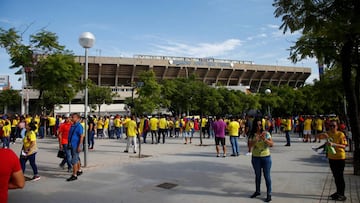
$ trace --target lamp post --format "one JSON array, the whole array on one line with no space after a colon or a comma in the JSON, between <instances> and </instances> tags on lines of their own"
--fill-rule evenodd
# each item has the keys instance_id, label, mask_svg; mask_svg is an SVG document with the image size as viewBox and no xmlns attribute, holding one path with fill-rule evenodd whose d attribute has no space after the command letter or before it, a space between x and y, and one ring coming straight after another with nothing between
<instances>
[{"instance_id":1,"label":"lamp post","mask_svg":"<svg viewBox=\"0 0 360 203\"><path fill-rule=\"evenodd\" d=\"M270 95L271 93L271 89L266 89L265 92L266 95ZM267 108L268 114L268 116L271 117L270 106L268 103L268 110Z\"/></svg>"},{"instance_id":2,"label":"lamp post","mask_svg":"<svg viewBox=\"0 0 360 203\"><path fill-rule=\"evenodd\" d=\"M71 99L69 96L69 115L71 115ZM71 89L72 87L72 85L70 84L68 84L68 88Z\"/></svg>"},{"instance_id":3,"label":"lamp post","mask_svg":"<svg viewBox=\"0 0 360 203\"><path fill-rule=\"evenodd\" d=\"M94 35L92 33L88 32L85 32L81 34L79 38L79 43L84 49L85 47L85 85L86 83L85 90L85 98L84 107L85 127L84 129L85 133L84 152L84 167L88 166L87 165L87 158L88 148L87 143L88 135L88 131L87 127L88 123L87 116L88 118L88 110L87 112L88 106L88 87L87 83L88 77L88 49L92 47L94 45L95 39Z\"/></svg>"}]
</instances>

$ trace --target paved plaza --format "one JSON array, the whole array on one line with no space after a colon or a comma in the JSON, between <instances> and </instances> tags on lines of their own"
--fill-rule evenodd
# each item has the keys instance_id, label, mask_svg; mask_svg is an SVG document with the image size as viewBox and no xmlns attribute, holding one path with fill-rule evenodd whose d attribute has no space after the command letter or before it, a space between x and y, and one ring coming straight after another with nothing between
<instances>
[{"instance_id":1,"label":"paved plaza","mask_svg":"<svg viewBox=\"0 0 360 203\"><path fill-rule=\"evenodd\" d=\"M137 154L123 152L126 144L124 139L120 140L109 139L95 140L95 150L88 152L88 166L83 168L84 174L80 176L78 180L73 182L65 182L70 175L67 171L59 167L60 159L56 157L58 146L57 140L52 138L38 140L39 151L37 155L37 162L41 179L35 182L27 181L24 189L9 191L9 203L34 202L38 203L47 202L55 203L88 202L148 203L153 202L169 203L232 202L262 202L266 197L265 182L262 178L261 194L258 198L250 199L249 196L255 191L255 178L251 163L251 157L243 155L247 152L245 137L240 139L241 156L237 157L231 157L231 147L227 137L228 154L226 158L216 156L214 143L213 139L203 139L204 146L199 146L199 137L193 139L192 144L185 145L181 138L168 138L165 144L142 144L142 154L149 156L139 159ZM285 135L276 134L273 138L276 144L271 149L273 163L272 170L273 202L288 203L305 202L336 202L327 198L335 191L335 186L325 155L314 152L311 148L312 143L303 143L293 136L291 147L285 147ZM360 187L360 177L352 175L352 165L347 165L345 171L346 190L347 202L359 203ZM17 154L20 150L22 141L18 140L16 144L10 146ZM32 177L32 171L28 162L25 176ZM80 156L83 160L83 152Z\"/></svg>"}]
</instances>

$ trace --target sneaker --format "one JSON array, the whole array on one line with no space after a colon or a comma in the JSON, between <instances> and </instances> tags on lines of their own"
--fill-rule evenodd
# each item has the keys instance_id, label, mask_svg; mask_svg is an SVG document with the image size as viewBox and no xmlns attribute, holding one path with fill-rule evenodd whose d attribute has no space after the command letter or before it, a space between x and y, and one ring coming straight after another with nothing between
<instances>
[{"instance_id":1,"label":"sneaker","mask_svg":"<svg viewBox=\"0 0 360 203\"><path fill-rule=\"evenodd\" d=\"M78 171L77 172L77 176L79 176L83 174L83 172L84 171L80 170Z\"/></svg>"},{"instance_id":2,"label":"sneaker","mask_svg":"<svg viewBox=\"0 0 360 203\"><path fill-rule=\"evenodd\" d=\"M128 150L124 150L124 153L128 153Z\"/></svg>"},{"instance_id":3,"label":"sneaker","mask_svg":"<svg viewBox=\"0 0 360 203\"><path fill-rule=\"evenodd\" d=\"M223 154L224 159L226 156L226 154Z\"/></svg>"},{"instance_id":4,"label":"sneaker","mask_svg":"<svg viewBox=\"0 0 360 203\"><path fill-rule=\"evenodd\" d=\"M77 180L77 176L72 175L71 177L66 180L66 181L70 182L71 181Z\"/></svg>"},{"instance_id":5,"label":"sneaker","mask_svg":"<svg viewBox=\"0 0 360 203\"><path fill-rule=\"evenodd\" d=\"M236 154L232 154L229 156L234 156L235 158Z\"/></svg>"},{"instance_id":6,"label":"sneaker","mask_svg":"<svg viewBox=\"0 0 360 203\"><path fill-rule=\"evenodd\" d=\"M317 152L317 150L318 150L316 146L313 146L311 147L313 151Z\"/></svg>"},{"instance_id":7,"label":"sneaker","mask_svg":"<svg viewBox=\"0 0 360 203\"><path fill-rule=\"evenodd\" d=\"M266 199L265 198L264 202L268 202L272 201L271 195L268 195Z\"/></svg>"},{"instance_id":8,"label":"sneaker","mask_svg":"<svg viewBox=\"0 0 360 203\"><path fill-rule=\"evenodd\" d=\"M248 152L244 155L248 156L252 156L252 153L250 152Z\"/></svg>"},{"instance_id":9,"label":"sneaker","mask_svg":"<svg viewBox=\"0 0 360 203\"><path fill-rule=\"evenodd\" d=\"M218 155L217 153L216 157L220 157L219 153Z\"/></svg>"},{"instance_id":10,"label":"sneaker","mask_svg":"<svg viewBox=\"0 0 360 203\"><path fill-rule=\"evenodd\" d=\"M40 180L40 176L39 175L35 175L34 177L33 175L32 181L36 181Z\"/></svg>"},{"instance_id":11,"label":"sneaker","mask_svg":"<svg viewBox=\"0 0 360 203\"><path fill-rule=\"evenodd\" d=\"M132 153L136 154L138 152L135 151Z\"/></svg>"},{"instance_id":12,"label":"sneaker","mask_svg":"<svg viewBox=\"0 0 360 203\"><path fill-rule=\"evenodd\" d=\"M347 198L346 197L342 195L338 195L337 199L335 200L341 201L345 201Z\"/></svg>"},{"instance_id":13,"label":"sneaker","mask_svg":"<svg viewBox=\"0 0 360 203\"><path fill-rule=\"evenodd\" d=\"M339 195L338 196L337 192L333 193L333 194L329 196L332 200L336 200L337 199Z\"/></svg>"},{"instance_id":14,"label":"sneaker","mask_svg":"<svg viewBox=\"0 0 360 203\"><path fill-rule=\"evenodd\" d=\"M254 192L250 197L250 198L254 198L260 195L260 192Z\"/></svg>"},{"instance_id":15,"label":"sneaker","mask_svg":"<svg viewBox=\"0 0 360 203\"><path fill-rule=\"evenodd\" d=\"M65 165L64 165L60 163L59 166L61 169L65 169Z\"/></svg>"}]
</instances>

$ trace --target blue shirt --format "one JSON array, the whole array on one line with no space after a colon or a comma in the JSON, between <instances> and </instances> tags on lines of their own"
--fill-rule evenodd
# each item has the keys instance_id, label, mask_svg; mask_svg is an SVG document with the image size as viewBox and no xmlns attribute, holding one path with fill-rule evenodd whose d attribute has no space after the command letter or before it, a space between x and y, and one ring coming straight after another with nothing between
<instances>
[{"instance_id":1,"label":"blue shirt","mask_svg":"<svg viewBox=\"0 0 360 203\"><path fill-rule=\"evenodd\" d=\"M76 122L78 123L73 124L70 129L69 134L68 141L72 143L70 144L75 148L77 148L79 146L80 138L83 133L83 128L81 124L79 123L81 122Z\"/></svg>"}]
</instances>

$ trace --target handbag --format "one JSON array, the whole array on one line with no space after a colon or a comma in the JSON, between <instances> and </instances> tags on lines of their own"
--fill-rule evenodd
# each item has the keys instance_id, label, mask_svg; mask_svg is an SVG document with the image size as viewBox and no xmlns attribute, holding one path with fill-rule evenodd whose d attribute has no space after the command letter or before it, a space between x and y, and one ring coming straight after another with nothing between
<instances>
[{"instance_id":1,"label":"handbag","mask_svg":"<svg viewBox=\"0 0 360 203\"><path fill-rule=\"evenodd\" d=\"M62 150L58 150L57 157L60 158L65 158L65 152Z\"/></svg>"}]
</instances>

